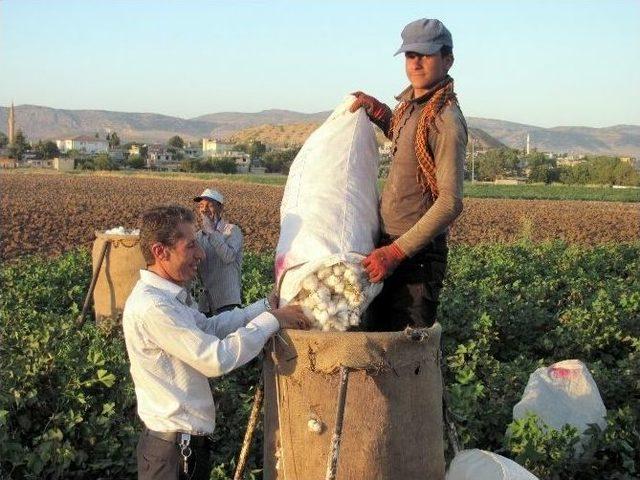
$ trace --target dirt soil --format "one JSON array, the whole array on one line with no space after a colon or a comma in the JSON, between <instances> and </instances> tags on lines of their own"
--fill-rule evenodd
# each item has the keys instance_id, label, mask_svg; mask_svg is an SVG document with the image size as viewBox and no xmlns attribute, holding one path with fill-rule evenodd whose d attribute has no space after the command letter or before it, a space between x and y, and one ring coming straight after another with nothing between
<instances>
[{"instance_id":1,"label":"dirt soil","mask_svg":"<svg viewBox=\"0 0 640 480\"><path fill-rule=\"evenodd\" d=\"M245 237L245 249L253 251L268 251L275 248L279 232L279 209L284 187L235 182L102 176L81 176L38 174L1 174L0 179L1 226L0 239L0 258L9 259L32 253L55 255L77 246L88 246L94 241L94 231L119 226L136 227L140 213L149 206L171 203L194 207L193 197L207 187L217 188L225 195L228 220L242 227ZM525 235L534 241L562 239L568 242L589 245L611 242L637 241L640 237L640 204L602 202L482 199L465 199L465 209L451 230L450 243L476 244L486 242L511 242Z\"/></svg>"}]
</instances>

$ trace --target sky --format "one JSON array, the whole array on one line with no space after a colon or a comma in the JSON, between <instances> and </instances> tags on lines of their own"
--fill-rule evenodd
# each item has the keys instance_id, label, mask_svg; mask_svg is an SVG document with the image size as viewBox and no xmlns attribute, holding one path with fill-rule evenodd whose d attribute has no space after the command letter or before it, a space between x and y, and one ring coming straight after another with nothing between
<instances>
[{"instance_id":1,"label":"sky","mask_svg":"<svg viewBox=\"0 0 640 480\"><path fill-rule=\"evenodd\" d=\"M0 106L30 104L69 109L90 109L159 113L186 118L222 111L254 112L274 108L313 113L333 109L349 91L362 90L393 106L394 96L407 85L403 56L392 56L401 43L400 33L405 24L420 18L439 18L453 34L455 62L451 71L464 115L505 120L547 127L566 125L600 127L622 124L640 124L640 0L436 1L343 1L57 0L0 0Z\"/></svg>"}]
</instances>

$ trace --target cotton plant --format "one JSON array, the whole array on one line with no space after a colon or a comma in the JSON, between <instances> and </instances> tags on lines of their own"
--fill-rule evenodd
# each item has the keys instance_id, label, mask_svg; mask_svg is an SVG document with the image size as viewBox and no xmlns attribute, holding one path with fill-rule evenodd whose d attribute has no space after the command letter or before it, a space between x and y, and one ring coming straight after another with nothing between
<instances>
[{"instance_id":1,"label":"cotton plant","mask_svg":"<svg viewBox=\"0 0 640 480\"><path fill-rule=\"evenodd\" d=\"M367 290L370 283L362 267L356 263L340 262L329 266L323 266L303 279L300 291L291 303L300 304L305 314L313 322L313 328L324 331L345 331L350 327L359 325L361 312L368 303Z\"/></svg>"}]
</instances>

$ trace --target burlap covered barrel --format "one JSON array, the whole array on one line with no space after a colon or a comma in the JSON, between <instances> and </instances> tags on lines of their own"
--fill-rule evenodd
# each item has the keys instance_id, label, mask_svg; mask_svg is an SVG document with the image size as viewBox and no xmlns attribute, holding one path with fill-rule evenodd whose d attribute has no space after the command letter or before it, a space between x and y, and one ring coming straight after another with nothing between
<instances>
[{"instance_id":1,"label":"burlap covered barrel","mask_svg":"<svg viewBox=\"0 0 640 480\"><path fill-rule=\"evenodd\" d=\"M335 422L341 366L350 368L337 473L338 480L444 480L445 465L443 448L442 383L439 361L440 325L436 324L430 329L388 333L296 331L290 330L273 339L265 359L264 479L269 480L323 480L325 476Z\"/></svg>"},{"instance_id":2,"label":"burlap covered barrel","mask_svg":"<svg viewBox=\"0 0 640 480\"><path fill-rule=\"evenodd\" d=\"M99 321L105 318L117 318L121 317L125 302L139 278L139 270L147 267L140 249L138 235L122 235L106 234L100 231L95 231L96 237L92 248L93 272L97 270L100 255L105 242L110 242L102 264L93 295L96 320Z\"/></svg>"}]
</instances>

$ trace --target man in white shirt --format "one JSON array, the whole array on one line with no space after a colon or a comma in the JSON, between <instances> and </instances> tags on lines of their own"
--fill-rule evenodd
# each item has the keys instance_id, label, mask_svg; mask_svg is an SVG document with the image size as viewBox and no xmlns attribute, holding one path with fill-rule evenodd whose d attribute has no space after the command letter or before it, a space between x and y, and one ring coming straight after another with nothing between
<instances>
[{"instance_id":1,"label":"man in white shirt","mask_svg":"<svg viewBox=\"0 0 640 480\"><path fill-rule=\"evenodd\" d=\"M198 203L198 208L202 221L202 230L197 232L197 240L205 253L205 257L198 267L198 274L204 291L198 300L198 309L205 314L212 313L216 314L241 306L241 280L243 236L239 227L228 222L223 218L224 204L224 196L216 190L207 188L193 200Z\"/></svg>"},{"instance_id":2,"label":"man in white shirt","mask_svg":"<svg viewBox=\"0 0 640 480\"><path fill-rule=\"evenodd\" d=\"M123 328L138 404L138 413L145 427L137 445L138 479L210 479L210 436L215 426L215 407L207 378L223 375L246 363L258 355L269 338L281 328L309 328L309 323L299 307L291 306L271 310L273 306L266 298L243 309L236 309L208 318L191 305L191 298L185 288L196 274L197 264L205 256L196 239L195 215L190 210L179 206L154 207L143 213L140 234L140 247L149 268L140 271L140 279L127 300L123 315Z\"/></svg>"}]
</instances>

